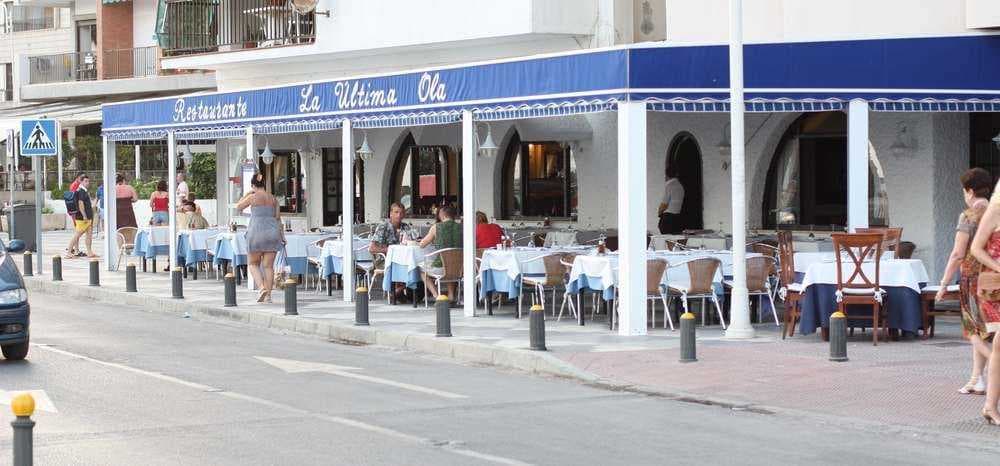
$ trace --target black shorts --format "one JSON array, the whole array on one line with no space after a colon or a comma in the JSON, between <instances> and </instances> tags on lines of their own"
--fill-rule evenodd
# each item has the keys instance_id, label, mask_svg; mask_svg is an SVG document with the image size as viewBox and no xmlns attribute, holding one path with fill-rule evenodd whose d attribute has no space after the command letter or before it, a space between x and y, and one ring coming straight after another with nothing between
<instances>
[{"instance_id":1,"label":"black shorts","mask_svg":"<svg viewBox=\"0 0 1000 466\"><path fill-rule=\"evenodd\" d=\"M675 214L664 212L659 217L658 228L661 234L681 234L684 228L681 221L681 217L679 214Z\"/></svg>"}]
</instances>

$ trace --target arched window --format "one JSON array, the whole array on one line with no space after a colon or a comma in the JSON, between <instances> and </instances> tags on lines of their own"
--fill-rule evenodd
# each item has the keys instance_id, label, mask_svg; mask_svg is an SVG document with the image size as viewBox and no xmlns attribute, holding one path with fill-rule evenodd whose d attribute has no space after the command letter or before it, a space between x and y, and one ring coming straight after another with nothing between
<instances>
[{"instance_id":1,"label":"arched window","mask_svg":"<svg viewBox=\"0 0 1000 466\"><path fill-rule=\"evenodd\" d=\"M763 224L764 228L803 229L842 229L847 223L847 203L848 191L847 168L847 115L842 112L822 112L803 115L791 125L784 135L772 160L767 177L763 207ZM885 189L884 172L873 148L869 144L869 223L874 226L888 224L888 202Z\"/></svg>"},{"instance_id":2,"label":"arched window","mask_svg":"<svg viewBox=\"0 0 1000 466\"><path fill-rule=\"evenodd\" d=\"M460 155L447 146L418 146L412 136L408 135L401 146L394 165L391 179L390 202L399 202L405 206L409 215L416 217L428 217L432 215L433 206L439 206L445 203L455 205L460 201Z\"/></svg>"},{"instance_id":3,"label":"arched window","mask_svg":"<svg viewBox=\"0 0 1000 466\"><path fill-rule=\"evenodd\" d=\"M522 141L516 132L508 145L503 167L503 186L502 209L503 217L507 219L518 218L539 218L543 217L577 219L577 184L575 160L570 145L564 142L544 141L532 142Z\"/></svg>"}]
</instances>

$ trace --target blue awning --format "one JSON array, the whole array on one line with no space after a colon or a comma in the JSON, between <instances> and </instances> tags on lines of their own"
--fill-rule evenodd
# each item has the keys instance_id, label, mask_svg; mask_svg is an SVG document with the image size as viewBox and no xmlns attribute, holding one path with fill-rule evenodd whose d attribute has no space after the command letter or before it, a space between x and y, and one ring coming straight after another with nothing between
<instances>
[{"instance_id":1,"label":"blue awning","mask_svg":"<svg viewBox=\"0 0 1000 466\"><path fill-rule=\"evenodd\" d=\"M392 127L452 123L460 120L462 111L469 110L482 120L502 120L556 116L614 110L620 101L645 101L653 112L728 112L728 50L726 45L684 46L665 44L637 44L631 46L473 64L386 75L110 104L103 106L104 134L118 140L163 136L168 131L177 131L178 136L237 137L249 127L262 134L337 129L345 117L361 128ZM961 112L1000 111L1000 35L759 44L745 46L746 111L753 112L801 112L842 110L851 99L865 99L874 111Z\"/></svg>"}]
</instances>

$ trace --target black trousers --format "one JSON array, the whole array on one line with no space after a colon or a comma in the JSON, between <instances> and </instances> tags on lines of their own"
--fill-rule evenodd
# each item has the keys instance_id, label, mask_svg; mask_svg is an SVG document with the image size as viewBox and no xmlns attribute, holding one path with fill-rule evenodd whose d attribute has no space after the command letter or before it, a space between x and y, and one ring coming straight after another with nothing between
<instances>
[{"instance_id":1,"label":"black trousers","mask_svg":"<svg viewBox=\"0 0 1000 466\"><path fill-rule=\"evenodd\" d=\"M661 234L680 234L683 230L682 217L678 214L674 214L665 212L659 215L658 228Z\"/></svg>"}]
</instances>

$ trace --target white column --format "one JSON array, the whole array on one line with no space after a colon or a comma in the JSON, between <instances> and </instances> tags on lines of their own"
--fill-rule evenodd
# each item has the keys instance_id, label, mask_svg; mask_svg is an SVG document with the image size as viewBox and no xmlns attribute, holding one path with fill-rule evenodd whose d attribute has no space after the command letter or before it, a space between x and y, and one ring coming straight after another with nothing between
<instances>
[{"instance_id":1,"label":"white column","mask_svg":"<svg viewBox=\"0 0 1000 466\"><path fill-rule=\"evenodd\" d=\"M869 197L869 158L868 154L869 146L869 107L866 101L859 99L855 99L849 102L848 115L848 197L847 202L848 212L847 219L849 231L853 232L858 228L867 228L869 217L868 201Z\"/></svg>"},{"instance_id":2,"label":"white column","mask_svg":"<svg viewBox=\"0 0 1000 466\"><path fill-rule=\"evenodd\" d=\"M176 140L174 131L169 131L167 135L168 149L168 172L167 177L168 181L169 205L168 216L169 224L169 262L171 270L177 266L177 249L176 239L177 235L176 212L176 190L177 184L176 179L177 163Z\"/></svg>"},{"instance_id":3,"label":"white column","mask_svg":"<svg viewBox=\"0 0 1000 466\"><path fill-rule=\"evenodd\" d=\"M730 38L729 53L730 69L731 165L730 169L732 192L733 284L731 295L731 306L729 327L726 332L726 338L743 339L755 337L755 331L750 322L748 294L746 283L746 221L745 134L743 74L742 0L730 0Z\"/></svg>"},{"instance_id":4,"label":"white column","mask_svg":"<svg viewBox=\"0 0 1000 466\"><path fill-rule=\"evenodd\" d=\"M343 301L352 303L355 293L355 266L353 245L354 219L354 162L355 154L352 123L350 119L344 118L342 125L342 200L343 276Z\"/></svg>"},{"instance_id":5,"label":"white column","mask_svg":"<svg viewBox=\"0 0 1000 466\"><path fill-rule=\"evenodd\" d=\"M104 136L103 141L103 185L104 189L103 204L103 209L105 232L103 239L105 270L115 270L117 256L116 213L115 179L116 171L116 143Z\"/></svg>"},{"instance_id":6,"label":"white column","mask_svg":"<svg viewBox=\"0 0 1000 466\"><path fill-rule=\"evenodd\" d=\"M137 180L141 179L141 145L134 145L134 163L135 179Z\"/></svg>"},{"instance_id":7,"label":"white column","mask_svg":"<svg viewBox=\"0 0 1000 466\"><path fill-rule=\"evenodd\" d=\"M647 163L647 111L645 102L625 102L618 105L618 162L617 166L618 206L619 262L618 304L619 308L619 334L625 336L647 334L646 303L646 287Z\"/></svg>"},{"instance_id":8,"label":"white column","mask_svg":"<svg viewBox=\"0 0 1000 466\"><path fill-rule=\"evenodd\" d=\"M475 180L478 145L475 133L475 122L472 112L465 109L462 113L462 203L463 259L463 285L464 296L463 309L465 317L474 317L477 299L476 291L475 262L476 243L475 238L475 218L476 200Z\"/></svg>"}]
</instances>

